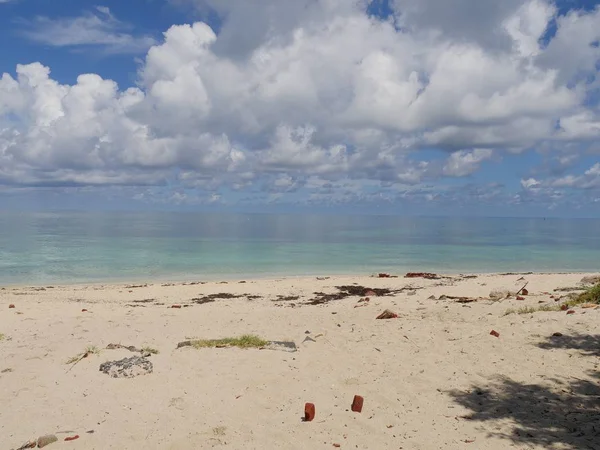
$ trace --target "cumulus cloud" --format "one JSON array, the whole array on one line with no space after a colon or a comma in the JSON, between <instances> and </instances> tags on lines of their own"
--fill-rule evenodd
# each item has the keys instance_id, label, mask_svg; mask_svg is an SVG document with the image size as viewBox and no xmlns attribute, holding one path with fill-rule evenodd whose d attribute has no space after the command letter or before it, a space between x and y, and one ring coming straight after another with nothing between
<instances>
[{"instance_id":1,"label":"cumulus cloud","mask_svg":"<svg viewBox=\"0 0 600 450\"><path fill-rule=\"evenodd\" d=\"M366 0L266 0L257 5L241 0L196 0L199 11L215 10L223 22L218 34L203 22L174 26L165 32L163 41L150 47L139 71L136 87L120 89L114 82L93 74L82 74L72 86L53 80L49 69L38 63L17 66L16 74L5 73L0 80L0 183L25 185L68 184L145 184L178 183L185 187L244 188L273 177L270 187L285 193L315 177L340 188L343 179L363 189L373 183L407 186L442 177L464 177L476 172L482 163L506 151L520 153L548 143L574 144L600 138L600 114L590 99L600 48L592 44L600 38L600 8L588 12L578 11L559 17L552 2L543 0L470 1L462 0L395 0L391 18L369 17ZM38 18L29 24L41 27L24 31L30 38L60 46L98 44L114 51L132 51L152 44L149 39L117 31L120 25L107 8L99 8L95 14L73 19ZM422 151L434 149L449 155L440 166L420 156ZM553 19L558 29L548 43L542 39ZM356 191L338 198L358 198Z\"/></svg>"},{"instance_id":2,"label":"cumulus cloud","mask_svg":"<svg viewBox=\"0 0 600 450\"><path fill-rule=\"evenodd\" d=\"M142 53L156 43L153 37L147 36L135 36L132 32L132 26L119 20L113 15L108 7L102 6L97 6L94 12L90 12L78 17L54 18L39 16L31 20L20 20L21 29L20 34L33 41L55 47L67 47L74 48L82 46L93 46L102 48L106 53Z\"/></svg>"},{"instance_id":3,"label":"cumulus cloud","mask_svg":"<svg viewBox=\"0 0 600 450\"><path fill-rule=\"evenodd\" d=\"M456 177L461 177L469 175L477 171L482 162L491 158L493 154L492 150L486 149L476 149L470 152L468 151L462 151L454 152L448 159L443 169L443 173L446 175Z\"/></svg>"}]
</instances>

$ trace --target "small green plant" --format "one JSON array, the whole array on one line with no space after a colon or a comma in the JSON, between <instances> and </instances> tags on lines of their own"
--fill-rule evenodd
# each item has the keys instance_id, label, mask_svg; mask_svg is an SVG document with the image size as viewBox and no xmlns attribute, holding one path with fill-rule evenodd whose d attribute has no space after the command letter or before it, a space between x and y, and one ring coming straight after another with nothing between
<instances>
[{"instance_id":1,"label":"small green plant","mask_svg":"<svg viewBox=\"0 0 600 450\"><path fill-rule=\"evenodd\" d=\"M260 348L268 345L268 342L257 336L253 335L245 335L235 338L229 338L206 340L195 340L191 341L191 346L197 349L205 348L224 347L253 348Z\"/></svg>"},{"instance_id":2,"label":"small green plant","mask_svg":"<svg viewBox=\"0 0 600 450\"><path fill-rule=\"evenodd\" d=\"M4 340L5 339L5 335L2 333L0 333L0 341Z\"/></svg>"}]
</instances>

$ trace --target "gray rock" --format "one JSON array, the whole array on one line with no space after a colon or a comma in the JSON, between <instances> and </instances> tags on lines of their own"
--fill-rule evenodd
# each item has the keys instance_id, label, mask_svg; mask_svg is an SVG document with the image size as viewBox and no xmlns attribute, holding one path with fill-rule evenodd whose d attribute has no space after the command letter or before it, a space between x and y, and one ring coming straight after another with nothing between
<instances>
[{"instance_id":1,"label":"gray rock","mask_svg":"<svg viewBox=\"0 0 600 450\"><path fill-rule=\"evenodd\" d=\"M595 275L591 276L587 276L582 278L580 282L583 284L595 284L600 283L600 275Z\"/></svg>"},{"instance_id":2,"label":"gray rock","mask_svg":"<svg viewBox=\"0 0 600 450\"><path fill-rule=\"evenodd\" d=\"M115 361L106 362L100 365L100 371L105 373L114 378L131 378L142 375L145 375L153 372L153 364L145 358L138 356L134 356Z\"/></svg>"}]
</instances>

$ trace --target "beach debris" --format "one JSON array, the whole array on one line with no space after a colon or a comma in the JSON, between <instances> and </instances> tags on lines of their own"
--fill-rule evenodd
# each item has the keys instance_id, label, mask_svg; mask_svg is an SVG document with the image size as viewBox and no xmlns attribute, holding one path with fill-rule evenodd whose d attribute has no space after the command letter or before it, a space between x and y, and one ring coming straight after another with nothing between
<instances>
[{"instance_id":1,"label":"beach debris","mask_svg":"<svg viewBox=\"0 0 600 450\"><path fill-rule=\"evenodd\" d=\"M9 309L14 309L15 307L15 305L14 304L10 304L9 307Z\"/></svg>"},{"instance_id":2,"label":"beach debris","mask_svg":"<svg viewBox=\"0 0 600 450\"><path fill-rule=\"evenodd\" d=\"M55 435L51 434L47 434L49 435L40 436L37 440L37 446L38 448L42 448L53 443L58 441L58 439Z\"/></svg>"},{"instance_id":3,"label":"beach debris","mask_svg":"<svg viewBox=\"0 0 600 450\"><path fill-rule=\"evenodd\" d=\"M562 304L560 308L561 310L562 311L567 311L569 309L568 305L564 304L563 305Z\"/></svg>"},{"instance_id":4,"label":"beach debris","mask_svg":"<svg viewBox=\"0 0 600 450\"><path fill-rule=\"evenodd\" d=\"M370 301L370 298L368 297L364 297L366 298L360 298L357 303L354 307L355 308L368 306Z\"/></svg>"},{"instance_id":5,"label":"beach debris","mask_svg":"<svg viewBox=\"0 0 600 450\"><path fill-rule=\"evenodd\" d=\"M333 443L332 445L334 446L332 447L339 448L341 447L341 444L337 443Z\"/></svg>"},{"instance_id":6,"label":"beach debris","mask_svg":"<svg viewBox=\"0 0 600 450\"><path fill-rule=\"evenodd\" d=\"M493 330L490 332L490 336L491 335L495 337L499 338L500 334L497 331Z\"/></svg>"},{"instance_id":7,"label":"beach debris","mask_svg":"<svg viewBox=\"0 0 600 450\"><path fill-rule=\"evenodd\" d=\"M340 300L353 296L360 297L366 297L387 296L402 292L402 289L398 290L393 290L385 288L371 288L355 285L351 285L349 286L337 286L336 288L340 292L328 294L321 292L315 292L314 294L316 297L306 303L309 305L318 305L325 304L331 301Z\"/></svg>"},{"instance_id":8,"label":"beach debris","mask_svg":"<svg viewBox=\"0 0 600 450\"><path fill-rule=\"evenodd\" d=\"M571 310L573 309L567 311L567 315L575 314L575 310Z\"/></svg>"},{"instance_id":9,"label":"beach debris","mask_svg":"<svg viewBox=\"0 0 600 450\"><path fill-rule=\"evenodd\" d=\"M523 288L520 293L520 294L525 296L529 295L529 291L525 288Z\"/></svg>"},{"instance_id":10,"label":"beach debris","mask_svg":"<svg viewBox=\"0 0 600 450\"><path fill-rule=\"evenodd\" d=\"M386 310L376 317L376 319L391 319L398 318L398 315L392 311L388 309L386 309Z\"/></svg>"},{"instance_id":11,"label":"beach debris","mask_svg":"<svg viewBox=\"0 0 600 450\"><path fill-rule=\"evenodd\" d=\"M23 450L37 447L37 441L35 440L33 441L29 441L21 445L17 450Z\"/></svg>"},{"instance_id":12,"label":"beach debris","mask_svg":"<svg viewBox=\"0 0 600 450\"><path fill-rule=\"evenodd\" d=\"M507 289L495 289L490 292L489 297L490 299L497 300L509 298L512 295L514 295L514 291L511 291Z\"/></svg>"},{"instance_id":13,"label":"beach debris","mask_svg":"<svg viewBox=\"0 0 600 450\"><path fill-rule=\"evenodd\" d=\"M245 284L247 282L244 280L242 280L237 283L241 284Z\"/></svg>"},{"instance_id":14,"label":"beach debris","mask_svg":"<svg viewBox=\"0 0 600 450\"><path fill-rule=\"evenodd\" d=\"M290 352L295 352L297 351L297 347L295 343L290 341L270 341L267 346L264 347L265 349L281 351Z\"/></svg>"},{"instance_id":15,"label":"beach debris","mask_svg":"<svg viewBox=\"0 0 600 450\"><path fill-rule=\"evenodd\" d=\"M575 287L558 287L560 288L556 288L552 291L557 292L568 292L566 293L573 292L580 292L585 290L583 288Z\"/></svg>"},{"instance_id":16,"label":"beach debris","mask_svg":"<svg viewBox=\"0 0 600 450\"><path fill-rule=\"evenodd\" d=\"M199 304L211 303L218 299L234 299L239 298L245 295L239 295L228 293L216 293L197 298L193 298L191 301L194 303Z\"/></svg>"},{"instance_id":17,"label":"beach debris","mask_svg":"<svg viewBox=\"0 0 600 450\"><path fill-rule=\"evenodd\" d=\"M581 279L580 283L583 284L596 284L600 283L600 275L594 275L590 276L586 276Z\"/></svg>"},{"instance_id":18,"label":"beach debris","mask_svg":"<svg viewBox=\"0 0 600 450\"><path fill-rule=\"evenodd\" d=\"M88 312L88 310L86 309L82 309L81 312Z\"/></svg>"},{"instance_id":19,"label":"beach debris","mask_svg":"<svg viewBox=\"0 0 600 450\"><path fill-rule=\"evenodd\" d=\"M438 275L433 273L411 272L410 272L405 275L405 278L422 278L436 280L442 278Z\"/></svg>"},{"instance_id":20,"label":"beach debris","mask_svg":"<svg viewBox=\"0 0 600 450\"><path fill-rule=\"evenodd\" d=\"M306 336L302 343L309 342L316 342L316 340L309 336Z\"/></svg>"},{"instance_id":21,"label":"beach debris","mask_svg":"<svg viewBox=\"0 0 600 450\"><path fill-rule=\"evenodd\" d=\"M313 421L316 413L315 409L315 405L312 403L306 403L304 409L304 416L303 421L308 422L309 422Z\"/></svg>"},{"instance_id":22,"label":"beach debris","mask_svg":"<svg viewBox=\"0 0 600 450\"><path fill-rule=\"evenodd\" d=\"M73 436L67 437L63 440L66 441L73 441L79 439L80 436L79 435L75 435Z\"/></svg>"},{"instance_id":23,"label":"beach debris","mask_svg":"<svg viewBox=\"0 0 600 450\"><path fill-rule=\"evenodd\" d=\"M449 299L454 300L458 303L464 304L476 302L479 300L477 298L465 297L446 297Z\"/></svg>"},{"instance_id":24,"label":"beach debris","mask_svg":"<svg viewBox=\"0 0 600 450\"><path fill-rule=\"evenodd\" d=\"M526 282L524 286L522 288L517 291L515 295L517 295L517 296L525 290L527 292L523 295L527 295L528 293L529 292L525 289L529 282Z\"/></svg>"},{"instance_id":25,"label":"beach debris","mask_svg":"<svg viewBox=\"0 0 600 450\"><path fill-rule=\"evenodd\" d=\"M363 396L355 395L351 407L351 411L361 413L362 411L364 400Z\"/></svg>"},{"instance_id":26,"label":"beach debris","mask_svg":"<svg viewBox=\"0 0 600 450\"><path fill-rule=\"evenodd\" d=\"M525 299L526 298L519 295L516 297L516 300L520 301L524 301Z\"/></svg>"},{"instance_id":27,"label":"beach debris","mask_svg":"<svg viewBox=\"0 0 600 450\"><path fill-rule=\"evenodd\" d=\"M111 361L101 364L99 370L113 378L131 378L142 375L145 375L153 372L153 364L146 358L138 356L133 356L131 357L116 361Z\"/></svg>"},{"instance_id":28,"label":"beach debris","mask_svg":"<svg viewBox=\"0 0 600 450\"><path fill-rule=\"evenodd\" d=\"M317 277L316 279L320 281L323 281L328 279L331 277Z\"/></svg>"},{"instance_id":29,"label":"beach debris","mask_svg":"<svg viewBox=\"0 0 600 450\"><path fill-rule=\"evenodd\" d=\"M379 273L378 276L378 278L390 278L390 275L386 273Z\"/></svg>"},{"instance_id":30,"label":"beach debris","mask_svg":"<svg viewBox=\"0 0 600 450\"><path fill-rule=\"evenodd\" d=\"M594 308L595 308L599 305L592 303L585 303L581 305L581 308L585 309Z\"/></svg>"},{"instance_id":31,"label":"beach debris","mask_svg":"<svg viewBox=\"0 0 600 450\"><path fill-rule=\"evenodd\" d=\"M556 332L551 335L554 337L562 337L563 335L563 334L559 332Z\"/></svg>"},{"instance_id":32,"label":"beach debris","mask_svg":"<svg viewBox=\"0 0 600 450\"><path fill-rule=\"evenodd\" d=\"M174 309L180 309L183 307L180 305L171 305L171 307L169 308Z\"/></svg>"},{"instance_id":33,"label":"beach debris","mask_svg":"<svg viewBox=\"0 0 600 450\"><path fill-rule=\"evenodd\" d=\"M277 295L277 298L274 300L272 301L295 301L299 300L300 297L299 296L289 295L290 296Z\"/></svg>"},{"instance_id":34,"label":"beach debris","mask_svg":"<svg viewBox=\"0 0 600 450\"><path fill-rule=\"evenodd\" d=\"M106 348L110 350L119 349L125 349L135 353L141 353L143 357L149 357L153 354L157 354L158 350L148 347L140 349L133 346L126 346L119 344L108 344Z\"/></svg>"}]
</instances>

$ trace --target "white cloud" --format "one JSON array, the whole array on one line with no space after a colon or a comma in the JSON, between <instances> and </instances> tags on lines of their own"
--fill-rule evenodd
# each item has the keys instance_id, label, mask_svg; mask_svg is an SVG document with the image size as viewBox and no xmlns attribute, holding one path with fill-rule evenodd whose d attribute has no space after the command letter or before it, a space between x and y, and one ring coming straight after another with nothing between
<instances>
[{"instance_id":1,"label":"white cloud","mask_svg":"<svg viewBox=\"0 0 600 450\"><path fill-rule=\"evenodd\" d=\"M443 173L448 176L457 177L461 177L469 175L477 171L482 162L490 159L494 153L489 149L476 149L472 151L458 151L453 153L446 162L443 169Z\"/></svg>"},{"instance_id":2,"label":"white cloud","mask_svg":"<svg viewBox=\"0 0 600 450\"><path fill-rule=\"evenodd\" d=\"M598 48L588 45L600 31L600 11L572 13L557 20L557 34L547 47L540 46L540 38L556 12L551 2L540 0L473 1L455 0L395 1L396 21L372 19L365 14L365 0L267 0L258 6L242 0L204 0L196 2L202 8L214 8L224 19L219 36L204 23L172 26L164 35L164 41L150 48L141 66L136 88L121 89L113 82L92 74L81 75L73 86L53 81L48 68L38 63L16 67L16 75L4 74L0 80L0 184L159 184L174 179L183 186L213 189L224 184L240 190L267 176L277 180L270 185L285 192L310 177L337 182L343 179L392 184L415 185L439 177L465 177L477 171L482 162L505 151L520 152L548 142L570 144L599 137L600 115L587 101L590 87L583 75L595 75L594 58L600 59ZM149 37L136 38L103 6L92 15L60 20L39 18L28 24L41 27L25 31L30 38L59 46L98 45L112 52L136 51L152 43ZM420 150L434 147L450 155L443 164L421 161ZM525 179L524 189L536 186Z\"/></svg>"},{"instance_id":3,"label":"white cloud","mask_svg":"<svg viewBox=\"0 0 600 450\"><path fill-rule=\"evenodd\" d=\"M530 179L525 179L521 180L521 186L525 189L531 189L536 187L540 185L540 182L534 178L528 178Z\"/></svg>"},{"instance_id":4,"label":"white cloud","mask_svg":"<svg viewBox=\"0 0 600 450\"><path fill-rule=\"evenodd\" d=\"M131 33L132 29L130 25L120 21L113 16L109 8L104 6L97 6L94 13L87 13L81 16L54 19L47 17L39 16L32 20L25 20L19 21L22 27L21 34L31 40L40 43L56 47L66 47L93 46L101 48L107 53L140 53L145 51L157 42L149 36L136 36Z\"/></svg>"}]
</instances>

